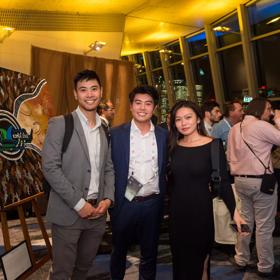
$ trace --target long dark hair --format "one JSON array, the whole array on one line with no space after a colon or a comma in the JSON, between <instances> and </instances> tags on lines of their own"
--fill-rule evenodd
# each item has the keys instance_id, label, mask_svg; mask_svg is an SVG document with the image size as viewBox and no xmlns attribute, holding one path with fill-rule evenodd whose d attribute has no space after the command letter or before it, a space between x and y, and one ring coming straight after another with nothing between
<instances>
[{"instance_id":1,"label":"long dark hair","mask_svg":"<svg viewBox=\"0 0 280 280\"><path fill-rule=\"evenodd\" d=\"M251 115L259 119L261 119L262 116L264 112L266 107L266 103L269 102L270 104L270 101L263 97L256 97L249 103L245 112L245 115Z\"/></svg>"},{"instance_id":2,"label":"long dark hair","mask_svg":"<svg viewBox=\"0 0 280 280\"><path fill-rule=\"evenodd\" d=\"M176 120L176 114L179 109L184 108L188 108L192 110L200 121L197 125L197 129L199 134L205 136L207 135L205 129L201 110L197 104L191 101L182 100L178 100L174 105L171 110L170 117L170 125L169 146L169 150L172 155L172 153L179 139L183 138L183 135L177 130L176 125L175 118Z\"/></svg>"}]
</instances>

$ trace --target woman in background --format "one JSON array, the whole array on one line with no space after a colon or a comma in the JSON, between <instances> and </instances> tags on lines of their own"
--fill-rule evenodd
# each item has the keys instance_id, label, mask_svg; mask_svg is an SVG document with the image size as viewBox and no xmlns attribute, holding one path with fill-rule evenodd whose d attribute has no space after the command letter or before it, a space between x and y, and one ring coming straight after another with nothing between
<instances>
[{"instance_id":1,"label":"woman in background","mask_svg":"<svg viewBox=\"0 0 280 280\"><path fill-rule=\"evenodd\" d=\"M212 196L209 187L212 172L211 159L211 143L213 139L206 136L200 111L197 105L190 101L183 100L176 103L171 111L170 152L170 163L172 178L170 223L170 240L173 262L173 280L194 280L209 279L209 259L214 239L214 230ZM223 148L221 143L219 151L220 161L221 167L220 174L222 178L222 188L221 195L240 231L240 225L244 223L238 212L235 209L235 200L231 186L228 180L227 165Z\"/></svg>"}]
</instances>

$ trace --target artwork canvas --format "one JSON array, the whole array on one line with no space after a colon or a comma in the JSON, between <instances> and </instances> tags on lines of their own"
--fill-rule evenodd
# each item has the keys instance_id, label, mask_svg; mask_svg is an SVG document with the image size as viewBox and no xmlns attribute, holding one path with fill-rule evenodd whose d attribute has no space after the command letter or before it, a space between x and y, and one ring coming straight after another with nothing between
<instances>
[{"instance_id":1,"label":"artwork canvas","mask_svg":"<svg viewBox=\"0 0 280 280\"><path fill-rule=\"evenodd\" d=\"M46 80L38 78L2 68L0 68L0 171L0 210L21 200L42 192L42 182L41 151L46 133L48 123L48 119L54 115L53 108L52 96L49 92Z\"/></svg>"}]
</instances>

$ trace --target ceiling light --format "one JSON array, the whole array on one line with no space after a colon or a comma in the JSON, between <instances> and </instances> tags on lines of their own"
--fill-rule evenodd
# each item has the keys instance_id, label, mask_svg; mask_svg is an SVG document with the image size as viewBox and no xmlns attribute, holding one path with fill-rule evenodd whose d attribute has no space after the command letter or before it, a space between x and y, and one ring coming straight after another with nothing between
<instances>
[{"instance_id":1,"label":"ceiling light","mask_svg":"<svg viewBox=\"0 0 280 280\"><path fill-rule=\"evenodd\" d=\"M5 38L9 37L14 31L15 29L11 27L7 26L0 26L0 43L2 43L3 42Z\"/></svg>"},{"instance_id":2,"label":"ceiling light","mask_svg":"<svg viewBox=\"0 0 280 280\"><path fill-rule=\"evenodd\" d=\"M84 52L85 55L92 51L100 51L102 47L103 48L106 44L106 42L98 41L94 41L96 42L92 43L88 46L89 48L89 50Z\"/></svg>"},{"instance_id":3,"label":"ceiling light","mask_svg":"<svg viewBox=\"0 0 280 280\"><path fill-rule=\"evenodd\" d=\"M171 50L166 49L162 49L158 51L161 53L168 54L170 54L174 52Z\"/></svg>"},{"instance_id":4,"label":"ceiling light","mask_svg":"<svg viewBox=\"0 0 280 280\"><path fill-rule=\"evenodd\" d=\"M216 26L218 27L214 27L213 30L215 31L226 32L230 31L230 28L225 26Z\"/></svg>"},{"instance_id":5,"label":"ceiling light","mask_svg":"<svg viewBox=\"0 0 280 280\"><path fill-rule=\"evenodd\" d=\"M280 21L280 17L277 17L267 22L266 24L270 24L278 21L279 19Z\"/></svg>"}]
</instances>

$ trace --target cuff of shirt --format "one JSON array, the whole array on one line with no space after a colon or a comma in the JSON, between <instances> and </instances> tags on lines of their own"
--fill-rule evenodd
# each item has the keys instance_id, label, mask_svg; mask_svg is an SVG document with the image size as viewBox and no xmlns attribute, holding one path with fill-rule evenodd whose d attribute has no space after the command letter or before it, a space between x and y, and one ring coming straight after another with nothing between
<instances>
[{"instance_id":1,"label":"cuff of shirt","mask_svg":"<svg viewBox=\"0 0 280 280\"><path fill-rule=\"evenodd\" d=\"M86 203L85 199L83 198L82 197L74 207L74 210L78 212L83 208Z\"/></svg>"}]
</instances>

